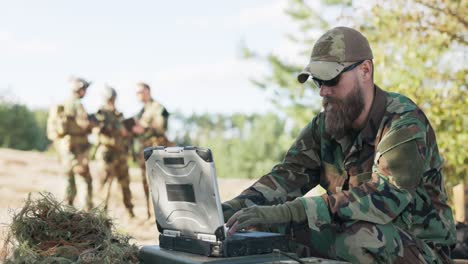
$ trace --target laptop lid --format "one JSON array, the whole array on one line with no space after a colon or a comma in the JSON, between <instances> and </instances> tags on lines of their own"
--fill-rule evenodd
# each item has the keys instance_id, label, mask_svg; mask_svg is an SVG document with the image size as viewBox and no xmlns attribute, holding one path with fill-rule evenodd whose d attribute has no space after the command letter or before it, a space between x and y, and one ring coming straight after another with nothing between
<instances>
[{"instance_id":1,"label":"laptop lid","mask_svg":"<svg viewBox=\"0 0 468 264\"><path fill-rule=\"evenodd\" d=\"M225 236L224 222L215 169L212 153L209 149L193 147L158 147L145 148L144 153L146 164L146 171L149 181L156 221L159 231L165 236L185 236L214 242L224 240Z\"/></svg>"}]
</instances>

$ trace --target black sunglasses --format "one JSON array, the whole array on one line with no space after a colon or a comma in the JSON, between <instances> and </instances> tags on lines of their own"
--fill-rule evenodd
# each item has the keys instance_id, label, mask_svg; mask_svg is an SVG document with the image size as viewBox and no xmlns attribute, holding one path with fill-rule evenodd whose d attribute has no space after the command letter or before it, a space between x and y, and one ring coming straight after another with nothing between
<instances>
[{"instance_id":1,"label":"black sunglasses","mask_svg":"<svg viewBox=\"0 0 468 264\"><path fill-rule=\"evenodd\" d=\"M337 76L330 80L323 80L313 77L312 79L316 86L319 88L323 85L330 87L337 85L339 83L341 74L345 72L350 71L356 67L364 62L364 60L358 62L348 66L343 69Z\"/></svg>"}]
</instances>

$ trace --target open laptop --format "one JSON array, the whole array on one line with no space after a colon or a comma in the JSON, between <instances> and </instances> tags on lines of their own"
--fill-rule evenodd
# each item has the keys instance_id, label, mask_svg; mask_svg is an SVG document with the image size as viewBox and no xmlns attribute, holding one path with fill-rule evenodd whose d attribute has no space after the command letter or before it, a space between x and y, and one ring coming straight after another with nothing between
<instances>
[{"instance_id":1,"label":"open laptop","mask_svg":"<svg viewBox=\"0 0 468 264\"><path fill-rule=\"evenodd\" d=\"M159 240L161 248L174 250L209 256L222 256L226 257L270 253L275 249L287 251L289 245L284 235L276 233L260 232L236 232L231 237L226 236L227 231L225 227L212 152L207 148L187 147L162 147L158 146L145 149L144 154L146 162L146 170L149 180L156 220L156 224L160 233Z\"/></svg>"}]
</instances>

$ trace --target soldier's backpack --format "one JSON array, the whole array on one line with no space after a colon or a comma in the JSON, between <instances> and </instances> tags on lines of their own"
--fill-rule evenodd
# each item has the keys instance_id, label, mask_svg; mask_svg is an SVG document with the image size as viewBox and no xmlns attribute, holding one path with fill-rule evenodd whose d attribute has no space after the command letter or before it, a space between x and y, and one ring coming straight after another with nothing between
<instances>
[{"instance_id":1,"label":"soldier's backpack","mask_svg":"<svg viewBox=\"0 0 468 264\"><path fill-rule=\"evenodd\" d=\"M66 125L66 117L64 111L64 106L59 104L51 107L50 107L48 115L47 124L47 138L52 141L53 141L62 137L65 135Z\"/></svg>"}]
</instances>

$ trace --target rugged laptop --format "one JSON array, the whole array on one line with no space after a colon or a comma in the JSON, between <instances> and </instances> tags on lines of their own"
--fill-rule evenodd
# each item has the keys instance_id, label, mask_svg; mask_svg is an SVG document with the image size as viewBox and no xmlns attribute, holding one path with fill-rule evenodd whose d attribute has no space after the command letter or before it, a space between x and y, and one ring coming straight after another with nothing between
<instances>
[{"instance_id":1,"label":"rugged laptop","mask_svg":"<svg viewBox=\"0 0 468 264\"><path fill-rule=\"evenodd\" d=\"M208 149L193 147L157 147L145 148L144 153L146 164L146 171L149 179L156 219L156 224L160 233L159 240L161 248L174 250L209 256L222 256L227 257L269 253L276 249L287 251L289 245L284 235L275 233L259 232L237 232L226 238L226 233L212 152Z\"/></svg>"}]
</instances>

